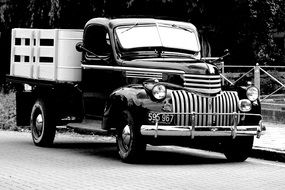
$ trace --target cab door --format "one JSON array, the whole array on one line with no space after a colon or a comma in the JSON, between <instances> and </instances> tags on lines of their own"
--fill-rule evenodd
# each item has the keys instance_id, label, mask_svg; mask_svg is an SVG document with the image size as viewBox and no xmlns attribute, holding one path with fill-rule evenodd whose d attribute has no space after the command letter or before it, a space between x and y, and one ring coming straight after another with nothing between
<instances>
[{"instance_id":1,"label":"cab door","mask_svg":"<svg viewBox=\"0 0 285 190\"><path fill-rule=\"evenodd\" d=\"M113 77L113 71L109 68L112 64L113 56L109 40L109 36L108 31L104 26L98 25L90 25L85 29L84 36L84 47L90 51L88 52L83 53L82 63L87 67L83 67L82 74L82 79L83 101L84 107L85 117L102 117L106 100L109 95L115 88L112 83Z\"/></svg>"}]
</instances>

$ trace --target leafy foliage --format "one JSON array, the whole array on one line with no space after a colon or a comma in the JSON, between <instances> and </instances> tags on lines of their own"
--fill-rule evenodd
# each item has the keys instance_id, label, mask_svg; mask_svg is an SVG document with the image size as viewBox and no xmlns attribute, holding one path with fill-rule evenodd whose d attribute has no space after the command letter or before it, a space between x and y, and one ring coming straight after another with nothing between
<instances>
[{"instance_id":1,"label":"leafy foliage","mask_svg":"<svg viewBox=\"0 0 285 190\"><path fill-rule=\"evenodd\" d=\"M279 91L277 93L283 93L284 95L285 89L283 88L282 88L279 90L278 89L282 86L279 84L266 74L262 74L260 80L261 84L261 88L260 90L262 95L268 95L272 93L277 90ZM275 70L272 70L268 71L268 73L273 76L279 81L284 84L285 84L285 79L283 75L284 75L284 73L282 74L279 72Z\"/></svg>"},{"instance_id":2,"label":"leafy foliage","mask_svg":"<svg viewBox=\"0 0 285 190\"><path fill-rule=\"evenodd\" d=\"M17 130L16 125L16 110L15 95L14 93L6 94L4 94L0 93L0 129L4 129Z\"/></svg>"},{"instance_id":3,"label":"leafy foliage","mask_svg":"<svg viewBox=\"0 0 285 190\"><path fill-rule=\"evenodd\" d=\"M84 24L90 19L94 17L99 17L104 16L104 9L103 9L105 1L103 0L87 0L83 1L77 0L67 0L63 1L55 0L51 0L51 4L49 12L50 19L50 23L51 27L70 28L83 28Z\"/></svg>"},{"instance_id":4,"label":"leafy foliage","mask_svg":"<svg viewBox=\"0 0 285 190\"><path fill-rule=\"evenodd\" d=\"M0 19L1 23L0 24L1 28L1 32L9 32L11 28L18 27L27 27L27 25L25 25L27 22L27 9L29 2L28 0L23 0L20 2L17 0L8 0L1 6L0 7Z\"/></svg>"},{"instance_id":5,"label":"leafy foliage","mask_svg":"<svg viewBox=\"0 0 285 190\"><path fill-rule=\"evenodd\" d=\"M285 57L282 57L280 49L278 49L274 41L273 34L279 31L285 30L285 2L282 0L267 0L265 1L249 0L250 20L250 26L249 28L251 32L252 42L255 58L258 62L268 64L273 64L277 61L279 62Z\"/></svg>"}]
</instances>

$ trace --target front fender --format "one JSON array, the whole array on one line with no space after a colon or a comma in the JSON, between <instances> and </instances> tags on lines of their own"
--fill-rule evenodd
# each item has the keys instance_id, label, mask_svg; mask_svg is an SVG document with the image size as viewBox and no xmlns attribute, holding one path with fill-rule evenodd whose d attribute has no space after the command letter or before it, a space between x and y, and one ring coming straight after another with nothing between
<instances>
[{"instance_id":1,"label":"front fender","mask_svg":"<svg viewBox=\"0 0 285 190\"><path fill-rule=\"evenodd\" d=\"M164 109L165 101L170 98L167 96L165 100L161 102L157 102L152 100L145 90L142 85L133 85L131 86L123 87L116 90L110 95L108 99L104 110L103 121L103 129L116 128L120 120L120 114L124 110L129 110L133 114L134 120L137 122L136 125L141 125L144 121L146 123L147 115L150 110L159 112Z\"/></svg>"},{"instance_id":2,"label":"front fender","mask_svg":"<svg viewBox=\"0 0 285 190\"><path fill-rule=\"evenodd\" d=\"M241 121L240 125L258 125L260 120L262 120L262 117L252 116L244 116L242 120ZM246 113L255 114L261 114L261 103L259 99L258 99L253 103L252 101L252 109L248 112ZM233 90L237 91L239 99L247 99L246 91L248 87L244 86L235 86L235 89Z\"/></svg>"}]
</instances>

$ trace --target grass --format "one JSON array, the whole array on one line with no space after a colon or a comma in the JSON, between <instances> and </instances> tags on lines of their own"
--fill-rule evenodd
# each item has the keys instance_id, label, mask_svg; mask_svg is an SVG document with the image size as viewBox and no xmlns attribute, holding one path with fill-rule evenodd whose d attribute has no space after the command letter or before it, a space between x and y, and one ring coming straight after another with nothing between
<instances>
[{"instance_id":1,"label":"grass","mask_svg":"<svg viewBox=\"0 0 285 190\"><path fill-rule=\"evenodd\" d=\"M22 129L16 126L16 106L15 93L4 94L0 92L0 129L5 130L9 130L18 131Z\"/></svg>"},{"instance_id":2,"label":"grass","mask_svg":"<svg viewBox=\"0 0 285 190\"><path fill-rule=\"evenodd\" d=\"M5 94L0 91L0 130L20 131L22 132L25 131L30 131L30 127L28 126L17 126L16 123L16 102L15 93L13 92L11 92L7 94ZM60 133L65 133L69 132L70 133L74 131L71 129L64 128L60 128L56 131Z\"/></svg>"}]
</instances>

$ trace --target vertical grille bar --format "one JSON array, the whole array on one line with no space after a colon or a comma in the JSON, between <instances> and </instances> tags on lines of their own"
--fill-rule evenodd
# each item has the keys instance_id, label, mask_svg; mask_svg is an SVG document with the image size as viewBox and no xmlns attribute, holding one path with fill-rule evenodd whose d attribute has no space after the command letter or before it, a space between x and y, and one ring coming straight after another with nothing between
<instances>
[{"instance_id":1,"label":"vertical grille bar","mask_svg":"<svg viewBox=\"0 0 285 190\"><path fill-rule=\"evenodd\" d=\"M207 99L209 98L203 97L202 96L203 105L203 109L202 107L203 112L201 113L208 113L207 108L208 107L207 104ZM207 118L208 116L207 115L203 115L201 119L202 119L203 122L202 125L205 126L207 125Z\"/></svg>"},{"instance_id":2,"label":"vertical grille bar","mask_svg":"<svg viewBox=\"0 0 285 190\"><path fill-rule=\"evenodd\" d=\"M195 112L199 113L202 113L203 109L202 111L202 101L201 96L197 96L196 94L194 95L198 97L197 98L198 102L197 100L197 111ZM197 125L200 126L202 125L201 120L201 115L197 115Z\"/></svg>"},{"instance_id":3,"label":"vertical grille bar","mask_svg":"<svg viewBox=\"0 0 285 190\"><path fill-rule=\"evenodd\" d=\"M230 93L231 98L232 96L233 106L234 104L233 108L235 109L232 111L238 113L238 108L237 110L238 106L238 99L239 101L237 93ZM240 116L238 116L237 119L237 123L241 122L240 121ZM231 126L233 122L234 121L232 121Z\"/></svg>"},{"instance_id":4,"label":"vertical grille bar","mask_svg":"<svg viewBox=\"0 0 285 190\"><path fill-rule=\"evenodd\" d=\"M229 100L230 104L228 105L229 107L229 112L232 113L234 112L234 110L233 106L230 105L234 105L233 102L232 95L231 97L230 93L227 93ZM228 124L231 125L231 122L234 116L229 116L229 119Z\"/></svg>"},{"instance_id":5,"label":"vertical grille bar","mask_svg":"<svg viewBox=\"0 0 285 190\"><path fill-rule=\"evenodd\" d=\"M180 112L180 108L179 110L178 106L180 103L180 102L177 95L177 91L173 91L172 96L173 107L173 111L176 113L179 113ZM176 118L177 125L180 125L180 115L177 115Z\"/></svg>"},{"instance_id":6,"label":"vertical grille bar","mask_svg":"<svg viewBox=\"0 0 285 190\"><path fill-rule=\"evenodd\" d=\"M229 93L225 92L227 93L224 93L225 103L224 107L225 105L225 113L229 113L229 104L230 104L227 94ZM225 117L225 125L224 123L225 126L229 125L229 117L231 116L227 115Z\"/></svg>"},{"instance_id":7,"label":"vertical grille bar","mask_svg":"<svg viewBox=\"0 0 285 190\"><path fill-rule=\"evenodd\" d=\"M191 113L191 109L192 105L191 101L189 97L189 93L187 93L184 91L182 91L183 98L185 99L185 105L184 103L185 112L187 113ZM184 122L185 126L189 126L189 122L190 118L189 120L189 115L185 115Z\"/></svg>"},{"instance_id":8,"label":"vertical grille bar","mask_svg":"<svg viewBox=\"0 0 285 190\"><path fill-rule=\"evenodd\" d=\"M196 113L200 110L198 110L198 105L199 103L196 95L195 94L191 94L193 95L193 101L194 99L193 103L194 101L193 112L197 112ZM195 126L199 125L198 124L198 119L196 119L195 122Z\"/></svg>"},{"instance_id":9,"label":"vertical grille bar","mask_svg":"<svg viewBox=\"0 0 285 190\"><path fill-rule=\"evenodd\" d=\"M222 97L221 95L222 100L221 104L222 108L221 113L225 113L226 111L226 101L224 93ZM225 126L226 124L226 120L227 116L221 116L221 122L222 126Z\"/></svg>"},{"instance_id":10,"label":"vertical grille bar","mask_svg":"<svg viewBox=\"0 0 285 190\"><path fill-rule=\"evenodd\" d=\"M180 112L182 113L186 113L185 109L184 109L186 105L186 101L183 96L182 93L182 91L178 91L178 95L180 102ZM180 117L180 121L182 126L186 125L185 124L185 118L184 120L185 116L185 115L182 114Z\"/></svg>"}]
</instances>

